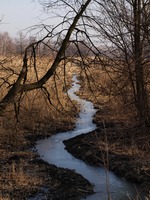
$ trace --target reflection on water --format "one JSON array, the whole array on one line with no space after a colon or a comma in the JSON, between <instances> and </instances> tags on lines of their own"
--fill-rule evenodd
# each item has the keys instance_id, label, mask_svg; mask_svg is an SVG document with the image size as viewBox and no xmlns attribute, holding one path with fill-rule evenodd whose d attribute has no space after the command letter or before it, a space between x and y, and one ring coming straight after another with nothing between
<instances>
[{"instance_id":1,"label":"reflection on water","mask_svg":"<svg viewBox=\"0 0 150 200\"><path fill-rule=\"evenodd\" d=\"M135 188L134 184L128 182L118 177L114 174L105 170L104 168L98 167L93 167L88 165L84 162L75 158L65 150L65 147L62 141L84 133L87 133L96 129L96 125L92 122L94 114L96 113L96 109L94 109L93 104L89 101L84 100L80 98L74 93L79 90L80 86L76 77L77 76L73 76L73 84L71 88L68 92L70 98L77 101L81 107L81 111L76 121L76 126L74 130L65 132L59 133L50 137L50 138L38 141L36 147L42 159L48 162L57 166L66 168L73 169L94 184L94 191L97 193L87 196L86 200L107 200L108 198L107 186L108 182L106 180L106 172L109 176L109 192L112 200L125 200L130 199L127 197L136 197L137 192Z\"/></svg>"}]
</instances>

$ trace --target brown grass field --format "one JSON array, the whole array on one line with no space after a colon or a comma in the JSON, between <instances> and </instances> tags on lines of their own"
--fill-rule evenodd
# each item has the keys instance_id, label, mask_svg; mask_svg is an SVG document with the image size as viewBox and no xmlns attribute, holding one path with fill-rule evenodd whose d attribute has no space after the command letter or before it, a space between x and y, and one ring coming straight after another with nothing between
<instances>
[{"instance_id":1,"label":"brown grass field","mask_svg":"<svg viewBox=\"0 0 150 200\"><path fill-rule=\"evenodd\" d=\"M39 188L45 183L45 179L46 173L40 168L38 163L34 164L31 161L37 158L37 153L30 150L34 145L36 140L47 137L59 131L63 130L63 131L72 129L74 126L74 121L79 110L75 107L75 103L69 100L66 92L71 85L71 78L73 73L78 73L80 82L82 87L78 94L83 98L92 101L98 110L94 120L98 127L106 131L105 135L97 137L96 140L92 138L95 142L93 144L98 150L103 151L109 146L109 151L121 156L131 156L135 158L135 162L130 164L137 166L139 172L135 175L140 177L141 173L149 174L150 170L150 162L149 147L150 141L149 132L150 132L149 128L139 128L137 125L136 112L132 104L127 105L125 102L126 98L120 95L114 95L114 86L108 74L101 68L93 66L90 67L86 70L80 70L70 63L65 64L65 75L63 64L62 62L55 75L46 83L47 93L40 89L25 93L21 97L21 102L19 108L19 113L14 113L14 104L9 105L4 114L0 119L0 177L0 200L12 199L25 199L27 194L38 192ZM2 98L7 92L16 78L22 63L20 58L10 58L10 60L2 58L1 76L7 81L3 82L1 78L1 90L0 97ZM51 59L43 58L37 61L37 70L39 77L43 75L52 61ZM27 83L32 82L36 80L36 74L31 61ZM118 167L117 162L113 163L116 172ZM146 180L144 175L143 178L139 178L141 182ZM16 193L16 197L12 197L14 193ZM50 95L50 99L48 99L48 92ZM147 190L149 190L149 185L147 185ZM107 142L106 141L106 137L107 134ZM111 167L113 171L113 166ZM19 198L19 193L21 197Z\"/></svg>"},{"instance_id":2,"label":"brown grass field","mask_svg":"<svg viewBox=\"0 0 150 200\"><path fill-rule=\"evenodd\" d=\"M136 115L136 111L133 104L126 104L126 99L120 95L114 95L114 88L109 88L114 86L109 78L106 73L102 70L90 67L86 75L83 72L80 78L81 88L79 95L83 98L87 99L93 102L95 106L98 110L95 116L94 121L97 125L98 129L90 134L78 138L72 141L70 149L72 149L71 151L74 155L90 164L99 165L101 163L109 169L128 180L134 181L142 185L142 190L147 191L150 195L150 180L149 182L150 172L150 127L143 127L139 126ZM90 155L86 154L85 149L89 149ZM80 149L77 155L73 149ZM84 148L77 148L82 146ZM101 156L102 152L105 154Z\"/></svg>"},{"instance_id":3,"label":"brown grass field","mask_svg":"<svg viewBox=\"0 0 150 200\"><path fill-rule=\"evenodd\" d=\"M37 139L44 138L59 131L72 129L74 125L74 119L77 113L77 109L72 101L68 97L64 90L67 91L71 83L71 76L74 70L68 67L66 81L64 81L64 69L60 67L57 71L55 75L45 86L51 97L48 100L48 93L46 93L40 89L25 93L21 97L21 103L19 108L19 112L17 115L14 111L14 104L9 105L4 114L0 119L0 167L0 199L12 199L11 195L17 190L24 196L24 192L38 191L38 188L43 184L44 180L43 178L39 177L39 173L38 169L32 170L33 166L28 161L34 159L38 156L29 150L34 144ZM7 92L9 89L8 81L11 86L16 78L22 64L21 59L13 58L10 61L3 59L3 64L1 76L8 80L3 83L3 79L1 79L1 90L0 97L2 98ZM44 59L38 61L38 73L41 77L45 71L47 66L51 61ZM35 80L35 73L32 65L29 69L28 82L31 82Z\"/></svg>"}]
</instances>

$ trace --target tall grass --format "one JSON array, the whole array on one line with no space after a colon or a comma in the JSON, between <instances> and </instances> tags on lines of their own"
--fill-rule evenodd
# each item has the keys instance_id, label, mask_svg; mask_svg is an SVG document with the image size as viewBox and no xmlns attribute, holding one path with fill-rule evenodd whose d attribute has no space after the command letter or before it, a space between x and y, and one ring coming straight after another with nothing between
<instances>
[{"instance_id":1,"label":"tall grass","mask_svg":"<svg viewBox=\"0 0 150 200\"><path fill-rule=\"evenodd\" d=\"M30 189L35 187L36 189L42 185L42 181L37 172L29 168L32 168L28 162L28 160L32 160L35 155L31 155L28 149L32 146L30 145L39 138L49 136L61 130L65 130L72 129L74 125L74 119L77 113L77 110L73 101L72 103L66 92L71 86L71 77L75 69L68 64L64 72L64 66L62 63L55 74L44 86L45 88L35 90L16 96L15 100L7 108L3 116L0 117L0 162L6 165L0 164L1 173L0 178L0 199L12 199L11 194L13 194L15 190L19 190ZM4 59L0 69L1 73L0 85L1 89L0 98L4 97L16 79L21 67L22 62L20 58L12 58L12 60ZM40 77L45 73L50 65L51 60L45 59L46 58L38 60L38 73ZM29 69L27 84L36 80L35 73L31 62Z\"/></svg>"}]
</instances>

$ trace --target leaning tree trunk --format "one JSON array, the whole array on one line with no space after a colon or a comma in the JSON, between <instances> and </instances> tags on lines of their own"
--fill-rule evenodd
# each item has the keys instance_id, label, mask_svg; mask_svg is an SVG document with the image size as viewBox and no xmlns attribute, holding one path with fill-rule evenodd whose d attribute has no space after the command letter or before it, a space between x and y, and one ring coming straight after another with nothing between
<instances>
[{"instance_id":1,"label":"leaning tree trunk","mask_svg":"<svg viewBox=\"0 0 150 200\"><path fill-rule=\"evenodd\" d=\"M47 82L54 73L57 68L63 57L71 36L79 20L82 16L84 12L88 6L90 4L91 0L87 0L84 4L81 5L81 7L78 12L74 13L76 14L71 25L70 26L62 43L59 50L53 63L46 73L45 73L43 77L36 82L28 84L27 83L26 85L24 80L26 79L28 69L27 68L27 58L28 50L30 50L30 47L33 47L33 45L36 45L40 43L40 41L36 42L32 44L26 49L24 59L23 66L18 78L14 85L12 87L0 102L0 115L2 115L7 106L11 103L15 101L14 100L17 95L17 94L29 91L40 88ZM47 35L46 37L43 39L46 39Z\"/></svg>"}]
</instances>

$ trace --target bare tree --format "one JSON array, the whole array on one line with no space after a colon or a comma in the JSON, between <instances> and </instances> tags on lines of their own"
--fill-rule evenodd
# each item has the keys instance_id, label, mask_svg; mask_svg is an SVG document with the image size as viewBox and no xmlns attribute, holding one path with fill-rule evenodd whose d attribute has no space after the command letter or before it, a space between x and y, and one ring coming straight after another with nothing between
<instances>
[{"instance_id":1,"label":"bare tree","mask_svg":"<svg viewBox=\"0 0 150 200\"><path fill-rule=\"evenodd\" d=\"M43 29L47 31L47 33L45 37L44 37L40 40L36 42L34 42L26 48L24 55L22 68L20 73L17 79L8 92L2 99L0 102L0 113L4 113L3 112L7 106L8 105L13 102L17 101L17 95L29 91L40 88L42 88L45 83L52 77L60 63L64 58L65 56L65 52L70 41L71 36L75 29L79 21L86 9L89 4L90 4L91 0L83 1L75 1L76 9L75 11L75 9L69 1L65 1L61 0L63 1L55 1L57 2L49 1L44 1L42 2L45 7L45 8L49 8L52 4L56 5L57 3L64 4L70 8L72 9L72 11L69 10L66 15L67 16L71 12L73 13L71 20L68 21L67 17L65 17L63 22L61 23L63 26L66 21L69 25L68 29L64 28L62 32L61 29L59 33L55 33L55 28L51 28L51 32L44 24ZM58 37L56 41L58 51L53 62L46 73L41 77L38 76L36 66L36 50L41 43L48 45L45 41L49 38L53 38L54 34ZM33 83L28 83L27 79L28 77L28 72L29 64L28 60L31 56L33 58L34 68L36 76L36 81L32 82ZM60 38L60 33L63 33L63 39Z\"/></svg>"},{"instance_id":2,"label":"bare tree","mask_svg":"<svg viewBox=\"0 0 150 200\"><path fill-rule=\"evenodd\" d=\"M149 0L110 0L108 1L104 0L99 1L95 1L96 6L94 11L88 18L88 22L90 27L92 27L94 32L97 37L99 42L103 49L102 51L105 55L111 62L111 71L107 67L106 70L110 76L118 73L118 78L112 79L112 81L119 93L123 95L125 99L133 101L138 113L139 119L141 124L150 124L149 101L148 97L149 95L148 87L149 89L149 71L150 53L148 49L150 48L149 40L150 34L150 4Z\"/></svg>"},{"instance_id":3,"label":"bare tree","mask_svg":"<svg viewBox=\"0 0 150 200\"><path fill-rule=\"evenodd\" d=\"M14 51L15 47L14 43L12 39L9 35L8 32L3 32L5 33L0 33L0 54L1 56L5 56L9 54L9 55Z\"/></svg>"},{"instance_id":4,"label":"bare tree","mask_svg":"<svg viewBox=\"0 0 150 200\"><path fill-rule=\"evenodd\" d=\"M134 102L141 124L149 124L149 89L149 68L148 68L150 61L149 51L150 43L149 33L150 21L150 11L149 0L103 0L99 1L95 0L66 1L62 0L51 1L47 0L40 1L44 8L44 12L53 13L59 18L64 19L55 26L41 24L41 30L46 36L38 41L33 41L25 50L22 69L17 79L8 92L2 99L0 102L0 108L1 112L5 109L7 105L16 100L17 95L32 90L43 87L46 82L53 76L61 61L66 62L67 56L86 71L86 67L98 60L109 75L117 93L122 95L126 101ZM37 55L42 46L45 52L45 49L48 56L48 51L53 54L54 59L48 70L43 76L39 76L36 61ZM36 78L36 80L32 82L28 82L28 70L30 66L30 61L32 60ZM106 60L110 62L108 67L102 58L106 58ZM52 12L50 8L57 9ZM63 12L59 12L60 8ZM114 73L115 75L115 79L113 79Z\"/></svg>"},{"instance_id":5,"label":"bare tree","mask_svg":"<svg viewBox=\"0 0 150 200\"><path fill-rule=\"evenodd\" d=\"M18 38L15 39L15 45L16 49L15 53L21 55L23 55L23 53L27 45L27 39L26 39L24 34L21 32L18 33Z\"/></svg>"}]
</instances>

